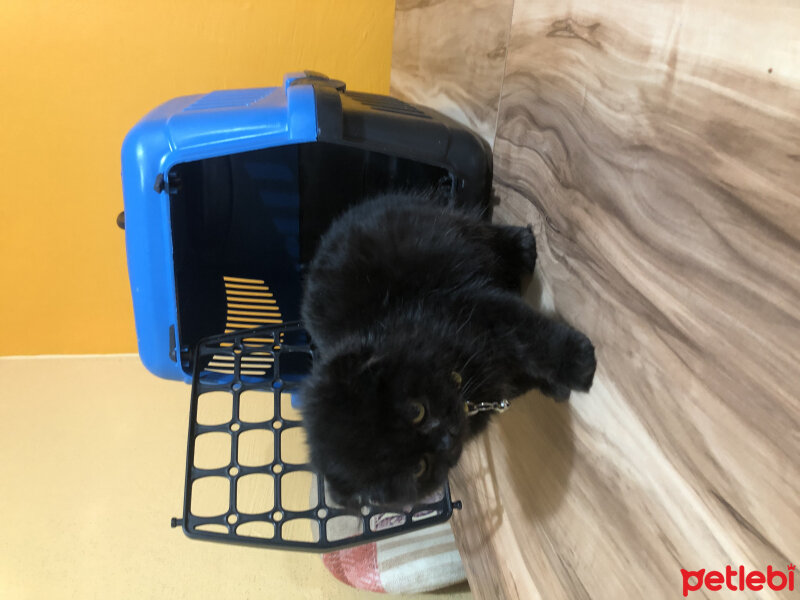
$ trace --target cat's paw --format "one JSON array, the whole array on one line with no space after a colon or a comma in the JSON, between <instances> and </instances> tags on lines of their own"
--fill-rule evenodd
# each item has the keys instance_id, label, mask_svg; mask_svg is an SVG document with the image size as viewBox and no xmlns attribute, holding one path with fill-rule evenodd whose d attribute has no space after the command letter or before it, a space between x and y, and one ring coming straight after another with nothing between
<instances>
[{"instance_id":1,"label":"cat's paw","mask_svg":"<svg viewBox=\"0 0 800 600\"><path fill-rule=\"evenodd\" d=\"M566 386L571 389L581 391L588 391L592 384L596 366L595 348L587 336L572 329L564 345L561 362L554 385Z\"/></svg>"},{"instance_id":2,"label":"cat's paw","mask_svg":"<svg viewBox=\"0 0 800 600\"><path fill-rule=\"evenodd\" d=\"M526 271L532 273L534 270L537 257L536 242L531 224L527 226L519 228L518 242L521 253L522 263Z\"/></svg>"},{"instance_id":3,"label":"cat's paw","mask_svg":"<svg viewBox=\"0 0 800 600\"><path fill-rule=\"evenodd\" d=\"M542 393L557 402L564 402L570 399L571 389L566 386L545 381L541 383L539 387Z\"/></svg>"}]
</instances>

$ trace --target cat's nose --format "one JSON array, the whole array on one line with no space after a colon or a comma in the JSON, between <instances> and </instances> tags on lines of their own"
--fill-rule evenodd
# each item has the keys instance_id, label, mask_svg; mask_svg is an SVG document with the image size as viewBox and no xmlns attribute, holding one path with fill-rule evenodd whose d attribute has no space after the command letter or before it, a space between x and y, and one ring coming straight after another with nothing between
<instances>
[{"instance_id":1,"label":"cat's nose","mask_svg":"<svg viewBox=\"0 0 800 600\"><path fill-rule=\"evenodd\" d=\"M437 450L442 451L446 451L451 449L453 445L453 437L448 433L445 432L441 434Z\"/></svg>"}]
</instances>

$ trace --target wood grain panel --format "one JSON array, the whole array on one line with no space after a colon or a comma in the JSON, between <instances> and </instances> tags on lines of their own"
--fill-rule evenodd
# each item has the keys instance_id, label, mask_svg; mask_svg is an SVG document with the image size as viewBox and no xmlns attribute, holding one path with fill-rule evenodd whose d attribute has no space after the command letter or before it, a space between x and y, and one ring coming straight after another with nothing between
<instances>
[{"instance_id":1,"label":"wood grain panel","mask_svg":"<svg viewBox=\"0 0 800 600\"><path fill-rule=\"evenodd\" d=\"M476 130L491 144L494 140L513 0L397 0L391 78L391 94L409 101L425 104Z\"/></svg>"},{"instance_id":2,"label":"wood grain panel","mask_svg":"<svg viewBox=\"0 0 800 600\"><path fill-rule=\"evenodd\" d=\"M502 198L495 217L503 222L533 223L538 236L541 282L530 298L554 309L596 341L600 366L594 389L562 406L534 396L520 399L464 457L453 484L466 506L454 523L474 594L480 598L681 598L681 569L722 569L729 565L765 570L768 563L782 569L800 559L800 115L800 8L788 1L725 3L714 0L619 2L516 0L495 147L496 184ZM777 597L774 592L733 592L723 589L709 597Z\"/></svg>"}]
</instances>

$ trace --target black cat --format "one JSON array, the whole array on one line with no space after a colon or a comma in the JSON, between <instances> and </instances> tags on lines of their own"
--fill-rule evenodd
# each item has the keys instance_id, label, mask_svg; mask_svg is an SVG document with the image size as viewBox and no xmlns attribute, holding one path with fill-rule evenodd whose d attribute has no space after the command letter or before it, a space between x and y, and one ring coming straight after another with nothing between
<instances>
[{"instance_id":1,"label":"black cat","mask_svg":"<svg viewBox=\"0 0 800 600\"><path fill-rule=\"evenodd\" d=\"M324 475L336 501L353 507L363 504L398 505L411 503L441 486L458 459L465 441L485 427L490 413L466 414L476 403L509 400L535 387L560 400L574 390L589 390L596 366L594 347L584 334L534 311L520 297L520 278L533 270L536 258L535 239L530 228L494 225L481 220L478 215L447 207L427 195L397 193L358 205L340 217L323 237L307 274L302 315L317 350L316 363L302 390L302 407L313 466Z\"/></svg>"}]
</instances>

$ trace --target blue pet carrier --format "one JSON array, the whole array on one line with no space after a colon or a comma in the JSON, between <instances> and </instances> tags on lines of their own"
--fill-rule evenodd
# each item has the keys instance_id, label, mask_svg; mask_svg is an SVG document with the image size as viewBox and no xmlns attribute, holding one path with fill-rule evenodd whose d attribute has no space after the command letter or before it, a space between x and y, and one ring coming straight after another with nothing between
<instances>
[{"instance_id":1,"label":"blue pet carrier","mask_svg":"<svg viewBox=\"0 0 800 600\"><path fill-rule=\"evenodd\" d=\"M281 478L310 467L281 460L281 437L301 422L286 415L284 399L310 367L314 348L298 323L303 269L331 221L353 203L389 190L435 187L457 205L478 207L490 215L491 153L487 144L470 130L434 111L385 96L347 91L344 83L309 71L286 75L281 87L222 91L173 99L150 112L126 136L122 150L124 209L118 222L125 229L128 264L140 358L156 376L192 382L192 399L183 518L176 521L189 536L261 545L323 550L357 543L448 519L453 508L447 491L424 506L407 509L405 521L390 530L375 531L372 522L381 509L366 506L359 518L364 520L361 535L332 541L327 523L345 510L326 502L324 482L317 477L314 506L295 512L281 505ZM251 474L269 475L274 485L274 501L261 512L245 513L237 508L237 481ZM218 514L199 516L192 512L192 495L197 481L218 476L229 482L229 504ZM236 447L242 434L255 430L269 431L275 442L269 465L240 465ZM193 458L198 437L207 433L226 433L231 439L231 461L211 468L198 467ZM270 393L274 406L269 419L248 422L240 413L240 396L250 389ZM198 408L205 393L224 392L230 395L230 417L217 423L198 422ZM303 518L317 524L313 541L292 541L282 534L286 522ZM248 522L270 524L269 535L242 536Z\"/></svg>"}]
</instances>

